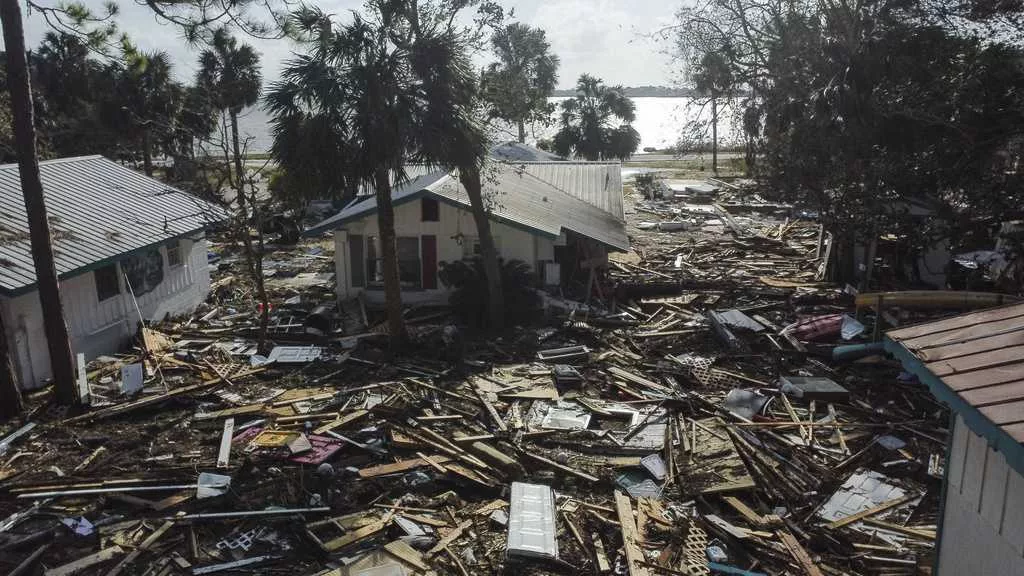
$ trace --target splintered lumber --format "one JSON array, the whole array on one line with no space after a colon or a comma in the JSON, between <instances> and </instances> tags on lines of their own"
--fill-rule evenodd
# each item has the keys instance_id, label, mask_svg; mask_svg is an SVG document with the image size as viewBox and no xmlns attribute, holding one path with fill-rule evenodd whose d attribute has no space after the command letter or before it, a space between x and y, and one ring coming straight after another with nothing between
<instances>
[{"instance_id":1,"label":"splintered lumber","mask_svg":"<svg viewBox=\"0 0 1024 576\"><path fill-rule=\"evenodd\" d=\"M844 455L849 455L851 452L847 446L845 438L839 422L835 408L833 404L830 403L827 405L829 414L832 420L833 425L838 438L839 443Z\"/></svg>"},{"instance_id":2,"label":"splintered lumber","mask_svg":"<svg viewBox=\"0 0 1024 576\"><path fill-rule=\"evenodd\" d=\"M632 373L615 366L611 366L606 370L617 378L655 390L666 393L672 393L671 389L641 376Z\"/></svg>"},{"instance_id":3,"label":"splintered lumber","mask_svg":"<svg viewBox=\"0 0 1024 576\"><path fill-rule=\"evenodd\" d=\"M593 545L595 561L595 565L599 574L605 574L611 572L611 566L605 550L603 542L598 533L595 532L591 534L591 540Z\"/></svg>"},{"instance_id":4,"label":"splintered lumber","mask_svg":"<svg viewBox=\"0 0 1024 576\"><path fill-rule=\"evenodd\" d=\"M444 475L448 470L443 466L440 463L436 462L426 455L421 452L416 452L417 456L428 464L433 468Z\"/></svg>"},{"instance_id":5,"label":"splintered lumber","mask_svg":"<svg viewBox=\"0 0 1024 576\"><path fill-rule=\"evenodd\" d=\"M744 517L748 521L757 526L764 526L768 524L767 520L753 510L737 498L732 496L726 496L722 499Z\"/></svg>"},{"instance_id":6,"label":"splintered lumber","mask_svg":"<svg viewBox=\"0 0 1024 576\"><path fill-rule=\"evenodd\" d=\"M147 550L169 530L174 525L174 521L166 521L145 539L136 549L131 552L106 575L109 576L116 576L121 573L123 569L133 562L137 557Z\"/></svg>"},{"instance_id":7,"label":"splintered lumber","mask_svg":"<svg viewBox=\"0 0 1024 576\"><path fill-rule=\"evenodd\" d=\"M777 530L776 534L789 552L808 576L824 576L822 572L816 565L803 547L791 533L786 530Z\"/></svg>"},{"instance_id":8,"label":"splintered lumber","mask_svg":"<svg viewBox=\"0 0 1024 576\"><path fill-rule=\"evenodd\" d=\"M384 545L384 549L397 558L413 566L418 570L424 572L429 571L430 567L423 561L421 554L406 543L406 542L399 540L395 540Z\"/></svg>"},{"instance_id":9,"label":"splintered lumber","mask_svg":"<svg viewBox=\"0 0 1024 576\"><path fill-rule=\"evenodd\" d=\"M538 455L528 452L522 452L525 456L535 461L543 464L547 466L592 482L599 482L598 478L586 473L558 463Z\"/></svg>"},{"instance_id":10,"label":"splintered lumber","mask_svg":"<svg viewBox=\"0 0 1024 576\"><path fill-rule=\"evenodd\" d=\"M470 576L462 562L448 546L445 546L443 549L453 562L458 567L459 571L462 576Z\"/></svg>"},{"instance_id":11,"label":"splintered lumber","mask_svg":"<svg viewBox=\"0 0 1024 576\"><path fill-rule=\"evenodd\" d=\"M358 474L362 478L369 478L386 475L395 474L430 465L429 463L421 458L417 458L400 461L390 464L378 465L360 469ZM430 458L435 464L444 464L451 461L449 456L436 455Z\"/></svg>"},{"instance_id":12,"label":"splintered lumber","mask_svg":"<svg viewBox=\"0 0 1024 576\"><path fill-rule=\"evenodd\" d=\"M484 407L489 416L494 422L501 432L505 432L508 430L503 418L498 413L496 409L491 402L487 400L485 393L475 384L472 389L477 398Z\"/></svg>"},{"instance_id":13,"label":"splintered lumber","mask_svg":"<svg viewBox=\"0 0 1024 576\"><path fill-rule=\"evenodd\" d=\"M390 520L381 520L377 521L347 533L337 538L323 542L316 538L316 540L326 552L331 552L342 549L363 539L376 534L384 530Z\"/></svg>"},{"instance_id":14,"label":"splintered lumber","mask_svg":"<svg viewBox=\"0 0 1024 576\"><path fill-rule=\"evenodd\" d=\"M314 430L314 434L323 434L331 430L344 426L369 414L369 410L358 409L335 420L327 423Z\"/></svg>"},{"instance_id":15,"label":"splintered lumber","mask_svg":"<svg viewBox=\"0 0 1024 576\"><path fill-rule=\"evenodd\" d=\"M936 531L917 528L908 527L871 518L865 518L861 521L865 524L904 534L913 537L929 540L935 540L937 537Z\"/></svg>"},{"instance_id":16,"label":"splintered lumber","mask_svg":"<svg viewBox=\"0 0 1024 576\"><path fill-rule=\"evenodd\" d=\"M437 543L434 547L427 551L426 557L430 558L448 546L452 542L460 537L465 529L469 528L473 524L473 520L465 520L456 527L448 531Z\"/></svg>"},{"instance_id":17,"label":"splintered lumber","mask_svg":"<svg viewBox=\"0 0 1024 576\"><path fill-rule=\"evenodd\" d=\"M617 489L614 494L619 522L626 556L628 570L630 576L650 576L647 568L643 565L645 558L638 544L639 538L631 504L629 497Z\"/></svg>"},{"instance_id":18,"label":"splintered lumber","mask_svg":"<svg viewBox=\"0 0 1024 576\"><path fill-rule=\"evenodd\" d=\"M55 568L49 569L44 572L44 576L68 576L85 570L88 568L110 560L119 555L125 552L119 545L115 545L92 554L78 559L70 563Z\"/></svg>"},{"instance_id":19,"label":"splintered lumber","mask_svg":"<svg viewBox=\"0 0 1024 576\"><path fill-rule=\"evenodd\" d=\"M890 509L897 507L917 498L917 494L912 494L901 498L893 499L876 506L848 516L844 518L834 521L827 525L828 529L837 529L850 524L864 519Z\"/></svg>"}]
</instances>

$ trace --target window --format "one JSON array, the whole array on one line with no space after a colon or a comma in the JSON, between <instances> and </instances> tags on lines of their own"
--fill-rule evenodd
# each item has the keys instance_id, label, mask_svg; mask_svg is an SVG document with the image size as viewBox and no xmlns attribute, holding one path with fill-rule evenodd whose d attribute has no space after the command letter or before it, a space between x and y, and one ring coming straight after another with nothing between
<instances>
[{"instance_id":1,"label":"window","mask_svg":"<svg viewBox=\"0 0 1024 576\"><path fill-rule=\"evenodd\" d=\"M421 276L422 270L420 258L420 246L418 237L397 237L397 257L399 268L399 277L401 285L418 288L421 287Z\"/></svg>"},{"instance_id":2,"label":"window","mask_svg":"<svg viewBox=\"0 0 1024 576\"><path fill-rule=\"evenodd\" d=\"M472 259L480 257L482 253L479 238L475 236L464 236L462 241L463 259ZM495 247L499 257L501 256L501 244L499 236L493 236Z\"/></svg>"},{"instance_id":3,"label":"window","mask_svg":"<svg viewBox=\"0 0 1024 576\"><path fill-rule=\"evenodd\" d=\"M348 235L349 244L351 277L351 286L359 288L365 287L366 283L366 264L364 260L364 253L365 247L363 235Z\"/></svg>"},{"instance_id":4,"label":"window","mask_svg":"<svg viewBox=\"0 0 1024 576\"><path fill-rule=\"evenodd\" d=\"M421 198L421 213L422 217L421 220L425 222L435 222L439 221L439 203L437 199L433 198Z\"/></svg>"},{"instance_id":5,"label":"window","mask_svg":"<svg viewBox=\"0 0 1024 576\"><path fill-rule=\"evenodd\" d=\"M182 265L182 261L180 241L178 240L173 240L167 244L166 248L167 252L168 266L173 267Z\"/></svg>"},{"instance_id":6,"label":"window","mask_svg":"<svg viewBox=\"0 0 1024 576\"><path fill-rule=\"evenodd\" d=\"M118 295L120 291L118 279L117 264L111 264L94 271L94 277L96 288L98 301L101 302Z\"/></svg>"},{"instance_id":7,"label":"window","mask_svg":"<svg viewBox=\"0 0 1024 576\"><path fill-rule=\"evenodd\" d=\"M154 249L134 254L119 263L126 277L129 289L137 298L155 289L163 281L163 260L159 251Z\"/></svg>"}]
</instances>

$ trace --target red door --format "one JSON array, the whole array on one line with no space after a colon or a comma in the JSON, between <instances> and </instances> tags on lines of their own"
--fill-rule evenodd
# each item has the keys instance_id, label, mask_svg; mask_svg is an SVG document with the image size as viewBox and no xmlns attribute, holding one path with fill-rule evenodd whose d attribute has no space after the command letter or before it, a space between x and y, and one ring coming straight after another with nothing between
<instances>
[{"instance_id":1,"label":"red door","mask_svg":"<svg viewBox=\"0 0 1024 576\"><path fill-rule=\"evenodd\" d=\"M437 245L436 236L430 235L423 235L421 239L422 282L423 289L437 289Z\"/></svg>"}]
</instances>

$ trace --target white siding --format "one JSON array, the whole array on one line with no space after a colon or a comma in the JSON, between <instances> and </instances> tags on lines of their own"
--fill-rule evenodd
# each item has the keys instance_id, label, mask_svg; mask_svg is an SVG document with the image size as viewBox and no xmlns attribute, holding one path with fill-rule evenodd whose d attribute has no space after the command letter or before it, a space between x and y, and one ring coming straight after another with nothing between
<instances>
[{"instance_id":1,"label":"white siding","mask_svg":"<svg viewBox=\"0 0 1024 576\"><path fill-rule=\"evenodd\" d=\"M123 278L119 273L121 295L98 302L94 274L90 271L62 280L60 286L62 302L74 353L85 353L87 361L100 355L118 352L128 344L138 329L138 313ZM168 268L166 248L160 248L164 264L164 279L158 286L138 299L139 308L146 320L156 320L189 312L205 300L210 284L205 238L194 241L182 238L180 242L182 265ZM14 362L24 388L37 388L51 375L40 302L36 290L16 297L2 299L2 311Z\"/></svg>"},{"instance_id":2,"label":"white siding","mask_svg":"<svg viewBox=\"0 0 1024 576\"><path fill-rule=\"evenodd\" d=\"M458 243L456 236L469 237L478 236L472 214L466 211L440 201L438 222L422 222L421 203L418 199L395 207L395 226L397 236L419 237L432 234L437 240L437 259L439 263L456 261L463 258L463 246ZM536 270L538 260L553 260L553 239L538 235L492 220L491 229L500 249L500 256L506 260L522 260ZM335 233L335 259L338 297L343 300L358 295L363 289L352 286L348 244L350 235L359 235L364 238L380 236L375 213L360 220L348 223L339 231ZM446 302L448 292L438 280L438 288L434 290L403 290L403 302ZM375 296L383 297L383 292L372 290L366 293L368 301L375 302Z\"/></svg>"},{"instance_id":3,"label":"white siding","mask_svg":"<svg viewBox=\"0 0 1024 576\"><path fill-rule=\"evenodd\" d=\"M954 576L964 574L979 576L1024 576L1024 479L1008 465L1003 455L989 448L985 440L972 432L958 415L955 424L949 460L949 473L943 513L942 539L939 545L939 576Z\"/></svg>"}]
</instances>

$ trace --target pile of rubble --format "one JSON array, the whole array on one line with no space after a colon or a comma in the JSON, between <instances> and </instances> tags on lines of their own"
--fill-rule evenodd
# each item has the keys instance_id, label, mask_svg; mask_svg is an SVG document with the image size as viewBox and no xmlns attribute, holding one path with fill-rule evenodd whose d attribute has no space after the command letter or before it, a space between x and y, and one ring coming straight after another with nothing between
<instances>
[{"instance_id":1,"label":"pile of rubble","mask_svg":"<svg viewBox=\"0 0 1024 576\"><path fill-rule=\"evenodd\" d=\"M92 406L80 415L61 414L39 396L25 423L6 425L0 447L0 570L15 574L209 574L224 572L342 575L495 574L516 570L534 574L919 574L931 566L947 431L947 412L872 341L873 312L857 311L851 293L821 283L829 240L815 223L788 219L783 207L737 202L699 203L683 194L669 202L640 202L635 209L676 222L684 211L692 226L634 228L635 253L613 260L609 300L581 307L547 325L524 328L493 341L465 340L457 360L426 345L400 357L389 356L373 335L376 322L357 302L332 309L329 247L309 244L274 252L265 266L274 301L270 353L255 350L256 305L235 257L224 253L210 303L192 317L144 330L139 354L97 360L85 379ZM425 311L417 315L425 332L451 338L450 315Z\"/></svg>"}]
</instances>

